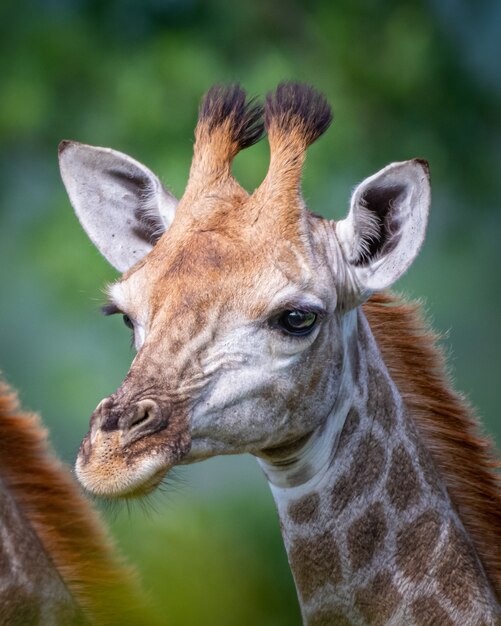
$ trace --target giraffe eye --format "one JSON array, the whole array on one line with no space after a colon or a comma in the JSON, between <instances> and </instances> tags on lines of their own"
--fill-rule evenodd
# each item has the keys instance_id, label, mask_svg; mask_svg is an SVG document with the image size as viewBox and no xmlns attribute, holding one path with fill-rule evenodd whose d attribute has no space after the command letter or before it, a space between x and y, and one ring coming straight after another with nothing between
<instances>
[{"instance_id":1,"label":"giraffe eye","mask_svg":"<svg viewBox=\"0 0 501 626\"><path fill-rule=\"evenodd\" d=\"M131 329L134 329L134 326L132 321L128 315L124 314L123 317L123 321L126 326Z\"/></svg>"},{"instance_id":2,"label":"giraffe eye","mask_svg":"<svg viewBox=\"0 0 501 626\"><path fill-rule=\"evenodd\" d=\"M278 326L290 335L301 336L309 334L313 329L317 320L317 313L299 310L289 310L282 313L278 319Z\"/></svg>"}]
</instances>

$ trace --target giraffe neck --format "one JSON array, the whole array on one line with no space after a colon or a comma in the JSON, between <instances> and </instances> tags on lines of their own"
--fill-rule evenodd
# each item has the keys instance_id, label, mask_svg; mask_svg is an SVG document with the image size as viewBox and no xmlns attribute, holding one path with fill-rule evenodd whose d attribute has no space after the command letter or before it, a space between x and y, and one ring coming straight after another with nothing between
<instances>
[{"instance_id":1,"label":"giraffe neck","mask_svg":"<svg viewBox=\"0 0 501 626\"><path fill-rule=\"evenodd\" d=\"M269 481L279 514L284 542L298 591L304 622L310 626L328 625L440 624L449 626L498 623L501 613L472 544L451 504L446 490L419 438L401 397L387 371L363 313L356 312L344 330L357 337L356 351L348 338L344 370L338 399L323 427L287 459L260 461Z\"/></svg>"}]
</instances>

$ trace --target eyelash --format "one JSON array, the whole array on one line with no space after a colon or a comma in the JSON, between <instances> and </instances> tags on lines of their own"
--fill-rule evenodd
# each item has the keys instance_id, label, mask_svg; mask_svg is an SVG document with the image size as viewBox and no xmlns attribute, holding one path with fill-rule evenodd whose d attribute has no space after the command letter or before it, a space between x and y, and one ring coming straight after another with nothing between
<instances>
[{"instance_id":1,"label":"eyelash","mask_svg":"<svg viewBox=\"0 0 501 626\"><path fill-rule=\"evenodd\" d=\"M129 329L134 330L134 325L131 319L127 314L123 314L123 321L124 323Z\"/></svg>"}]
</instances>

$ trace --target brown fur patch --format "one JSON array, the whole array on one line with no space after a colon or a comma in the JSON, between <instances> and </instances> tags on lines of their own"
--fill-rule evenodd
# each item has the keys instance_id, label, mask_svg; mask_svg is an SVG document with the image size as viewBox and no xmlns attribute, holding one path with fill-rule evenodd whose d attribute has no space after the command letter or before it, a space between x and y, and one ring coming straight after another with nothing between
<instances>
[{"instance_id":1,"label":"brown fur patch","mask_svg":"<svg viewBox=\"0 0 501 626\"><path fill-rule=\"evenodd\" d=\"M349 471L354 496L360 495L373 486L379 479L384 467L386 457L386 453L382 445L373 435L369 433L361 441L355 452L355 459Z\"/></svg>"},{"instance_id":2,"label":"brown fur patch","mask_svg":"<svg viewBox=\"0 0 501 626\"><path fill-rule=\"evenodd\" d=\"M392 378L401 392L426 447L430 452L466 529L471 536L489 578L497 593L501 597L501 477L496 471L501 465L495 456L492 442L478 433L478 424L469 406L451 387L442 350L437 347L438 337L430 331L423 318L419 305L405 302L395 296L387 293L373 296L363 308Z\"/></svg>"},{"instance_id":3,"label":"brown fur patch","mask_svg":"<svg viewBox=\"0 0 501 626\"><path fill-rule=\"evenodd\" d=\"M370 584L356 592L355 598L356 606L367 622L374 626L384 626L393 614L401 600L401 596L394 584L393 585L392 577L389 571L381 571L368 583Z\"/></svg>"},{"instance_id":4,"label":"brown fur patch","mask_svg":"<svg viewBox=\"0 0 501 626\"><path fill-rule=\"evenodd\" d=\"M350 476L347 474L343 474L335 483L332 490L331 503L332 509L334 513L340 513L348 505L352 498L352 492L351 490L352 486Z\"/></svg>"},{"instance_id":5,"label":"brown fur patch","mask_svg":"<svg viewBox=\"0 0 501 626\"><path fill-rule=\"evenodd\" d=\"M422 596L414 601L412 604L412 608L413 616L415 620L416 626L455 626L453 622L448 616L445 610L440 605L435 596Z\"/></svg>"},{"instance_id":6,"label":"brown fur patch","mask_svg":"<svg viewBox=\"0 0 501 626\"><path fill-rule=\"evenodd\" d=\"M405 575L416 581L422 580L428 574L433 554L438 542L440 533L440 518L437 512L430 510L423 513L416 519L404 526L399 532L397 536L397 548L396 561L397 565Z\"/></svg>"},{"instance_id":7,"label":"brown fur patch","mask_svg":"<svg viewBox=\"0 0 501 626\"><path fill-rule=\"evenodd\" d=\"M358 519L354 521L348 530L347 535L347 543L352 567L355 571L369 564L377 553L383 546L387 531L387 525L384 510L381 503L374 503Z\"/></svg>"},{"instance_id":8,"label":"brown fur patch","mask_svg":"<svg viewBox=\"0 0 501 626\"><path fill-rule=\"evenodd\" d=\"M386 484L386 488L391 504L399 511L404 511L412 505L419 501L421 494L421 489L418 477L414 468L413 463L404 445L400 444L392 453L391 463Z\"/></svg>"},{"instance_id":9,"label":"brown fur patch","mask_svg":"<svg viewBox=\"0 0 501 626\"><path fill-rule=\"evenodd\" d=\"M43 617L41 614L41 608L39 604L33 602L33 600L24 587L10 588L10 596L4 599L4 594L2 594L2 605L0 608L0 623L6 626L16 626L41 625ZM54 618L53 624L63 624L63 620L57 619L61 616L50 616ZM78 625L77 621L69 621L70 626L87 626L84 624Z\"/></svg>"},{"instance_id":10,"label":"brown fur patch","mask_svg":"<svg viewBox=\"0 0 501 626\"><path fill-rule=\"evenodd\" d=\"M315 493L308 494L296 501L289 504L287 514L295 524L311 524L318 520L320 509L320 497L318 493L314 492Z\"/></svg>"},{"instance_id":11,"label":"brown fur patch","mask_svg":"<svg viewBox=\"0 0 501 626\"><path fill-rule=\"evenodd\" d=\"M465 538L456 526L450 525L449 534L445 550L440 559L440 565L437 571L437 581L439 590L452 602L464 611L469 609L473 596L483 597L487 595L487 589L477 591L478 580L482 578L480 567L472 546L468 544Z\"/></svg>"},{"instance_id":12,"label":"brown fur patch","mask_svg":"<svg viewBox=\"0 0 501 626\"><path fill-rule=\"evenodd\" d=\"M345 447L349 442L351 438L359 427L360 423L360 416L358 410L354 407L352 407L349 412L340 436L339 443L339 448L341 449Z\"/></svg>"},{"instance_id":13,"label":"brown fur patch","mask_svg":"<svg viewBox=\"0 0 501 626\"><path fill-rule=\"evenodd\" d=\"M307 617L307 621L306 622L307 626L353 626L353 623L346 617L341 608L334 607L331 609L321 609L316 611Z\"/></svg>"},{"instance_id":14,"label":"brown fur patch","mask_svg":"<svg viewBox=\"0 0 501 626\"><path fill-rule=\"evenodd\" d=\"M95 512L81 494L70 473L54 456L49 450L46 435L36 415L21 412L15 394L4 382L0 381L0 475L19 508L28 520L68 588L91 621L101 625L145 623L145 615L129 570L124 569L111 550L110 542Z\"/></svg>"},{"instance_id":15,"label":"brown fur patch","mask_svg":"<svg viewBox=\"0 0 501 626\"><path fill-rule=\"evenodd\" d=\"M392 392L387 379L380 370L368 364L368 394L367 411L369 416L377 421L383 428L386 433L390 435L396 424L396 409L393 402L388 400L392 397Z\"/></svg>"},{"instance_id":16,"label":"brown fur patch","mask_svg":"<svg viewBox=\"0 0 501 626\"><path fill-rule=\"evenodd\" d=\"M333 510L337 512L343 509L349 502L365 493L373 487L378 481L384 468L386 453L379 441L369 434L363 438L354 454L355 458L349 470L338 479L335 484L332 491L332 504Z\"/></svg>"},{"instance_id":17,"label":"brown fur patch","mask_svg":"<svg viewBox=\"0 0 501 626\"><path fill-rule=\"evenodd\" d=\"M309 601L315 592L329 582L334 585L340 583L342 579L341 569L338 546L332 534L327 531L309 538L295 538L289 553L290 564L299 590L302 597L305 601Z\"/></svg>"}]
</instances>

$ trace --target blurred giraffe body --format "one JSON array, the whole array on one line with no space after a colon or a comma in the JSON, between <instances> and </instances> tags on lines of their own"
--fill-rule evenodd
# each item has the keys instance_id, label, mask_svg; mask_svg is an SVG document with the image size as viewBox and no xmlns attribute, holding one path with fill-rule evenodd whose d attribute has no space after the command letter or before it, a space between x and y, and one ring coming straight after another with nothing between
<instances>
[{"instance_id":1,"label":"blurred giraffe body","mask_svg":"<svg viewBox=\"0 0 501 626\"><path fill-rule=\"evenodd\" d=\"M82 496L69 471L58 462L47 446L46 435L36 415L21 412L14 393L0 379L0 625L5 626L104 626L146 624L152 623L140 602L131 573L122 567L114 555L95 512Z\"/></svg>"},{"instance_id":2,"label":"blurred giraffe body","mask_svg":"<svg viewBox=\"0 0 501 626\"><path fill-rule=\"evenodd\" d=\"M262 134L261 109L237 87L211 89L201 105L189 182L179 203L145 166L116 151L69 142L61 144L60 162L63 179L81 223L104 256L124 275L110 287L106 313L123 313L134 332L137 355L121 387L97 407L77 459L76 472L84 487L98 496L121 497L148 493L174 464L196 462L213 455L249 452L257 456L272 488L305 622L308 626L406 624L472 625L500 623L498 596L501 586L501 497L488 442L478 438L466 405L449 388L440 354L414 308L380 292L394 283L413 261L423 242L430 200L427 164L419 159L391 164L360 184L354 192L348 217L336 223L308 213L300 194L300 176L306 148L327 129L332 115L323 97L307 86L285 83L265 100L264 123L270 142L270 166L264 182L250 196L231 175L231 162L239 150L253 144Z\"/></svg>"}]
</instances>

